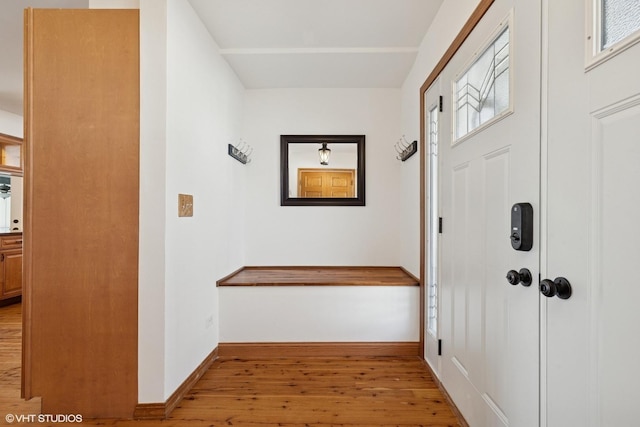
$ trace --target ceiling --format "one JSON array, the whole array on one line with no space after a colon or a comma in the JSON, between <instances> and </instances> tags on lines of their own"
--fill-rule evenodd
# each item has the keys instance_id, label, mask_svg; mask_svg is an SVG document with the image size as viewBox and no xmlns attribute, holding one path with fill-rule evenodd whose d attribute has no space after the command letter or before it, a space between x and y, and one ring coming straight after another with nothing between
<instances>
[{"instance_id":1,"label":"ceiling","mask_svg":"<svg viewBox=\"0 0 640 427\"><path fill-rule=\"evenodd\" d=\"M196 11L219 46L220 52L234 70L247 89L272 88L397 88L402 85L415 60L420 43L443 0L188 0ZM0 8L0 109L22 115L22 16L24 7L86 8L90 0L1 0Z\"/></svg>"},{"instance_id":2,"label":"ceiling","mask_svg":"<svg viewBox=\"0 0 640 427\"><path fill-rule=\"evenodd\" d=\"M292 87L339 88L377 87L394 88L400 87L414 62L420 43L443 0L189 0L220 47L220 52L233 68L247 89Z\"/></svg>"}]
</instances>

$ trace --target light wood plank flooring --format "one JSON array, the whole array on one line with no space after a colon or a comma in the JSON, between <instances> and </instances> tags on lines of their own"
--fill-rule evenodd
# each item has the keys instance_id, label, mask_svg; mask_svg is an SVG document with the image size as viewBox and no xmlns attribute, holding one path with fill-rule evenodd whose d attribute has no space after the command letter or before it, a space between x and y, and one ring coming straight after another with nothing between
<instances>
[{"instance_id":1,"label":"light wood plank flooring","mask_svg":"<svg viewBox=\"0 0 640 427\"><path fill-rule=\"evenodd\" d=\"M94 425L128 427L148 427L160 425L170 427L240 426L253 427L280 426L288 427L311 426L412 426L451 427L460 425L446 401L421 360L416 357L391 358L361 357L306 357L302 358L272 358L260 360L221 358L214 363L167 420L116 420L112 419L84 420L82 425ZM1 381L0 404L0 426L4 423L6 413L27 414L38 413L39 401L25 402L20 399L20 304L0 309L0 377Z\"/></svg>"},{"instance_id":2,"label":"light wood plank flooring","mask_svg":"<svg viewBox=\"0 0 640 427\"><path fill-rule=\"evenodd\" d=\"M0 307L0 425L5 425L5 415L10 414L39 414L41 409L40 399L33 399L27 402L20 398L21 390L21 350L22 320L21 303Z\"/></svg>"}]
</instances>

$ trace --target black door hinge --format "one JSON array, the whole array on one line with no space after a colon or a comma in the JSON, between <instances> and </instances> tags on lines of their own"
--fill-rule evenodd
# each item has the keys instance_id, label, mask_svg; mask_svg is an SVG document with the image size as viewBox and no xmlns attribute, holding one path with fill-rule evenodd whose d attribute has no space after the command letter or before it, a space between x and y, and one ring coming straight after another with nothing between
<instances>
[{"instance_id":1,"label":"black door hinge","mask_svg":"<svg viewBox=\"0 0 640 427\"><path fill-rule=\"evenodd\" d=\"M441 234L443 233L443 218L441 217L439 217L438 226L438 233Z\"/></svg>"},{"instance_id":2,"label":"black door hinge","mask_svg":"<svg viewBox=\"0 0 640 427\"><path fill-rule=\"evenodd\" d=\"M443 112L443 96L439 96L439 112Z\"/></svg>"},{"instance_id":3,"label":"black door hinge","mask_svg":"<svg viewBox=\"0 0 640 427\"><path fill-rule=\"evenodd\" d=\"M440 338L438 341L438 356L441 356L442 354L442 341Z\"/></svg>"}]
</instances>

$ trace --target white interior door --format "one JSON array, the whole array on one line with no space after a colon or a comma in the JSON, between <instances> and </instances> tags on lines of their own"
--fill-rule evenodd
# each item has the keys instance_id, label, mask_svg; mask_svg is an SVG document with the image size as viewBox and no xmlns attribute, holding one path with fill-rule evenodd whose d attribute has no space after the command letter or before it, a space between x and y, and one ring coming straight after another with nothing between
<instances>
[{"instance_id":1,"label":"white interior door","mask_svg":"<svg viewBox=\"0 0 640 427\"><path fill-rule=\"evenodd\" d=\"M440 267L442 361L441 380L471 426L539 426L539 295L537 287L540 242L538 237L540 160L540 2L528 0L497 0L487 13L440 76L442 87L446 89L443 108L452 114L442 116L440 140L440 198L443 226L440 242ZM533 247L528 251L514 251L510 238L512 205L521 202L531 203L534 215ZM509 284L505 278L509 270L529 269L534 281L530 287ZM484 116L491 106L500 113L492 119ZM473 130L466 128L478 118L485 124ZM494 45L487 58L483 48ZM476 59L479 68L468 67ZM503 96L506 83L508 98ZM506 50L503 36L506 28Z\"/></svg>"},{"instance_id":2,"label":"white interior door","mask_svg":"<svg viewBox=\"0 0 640 427\"><path fill-rule=\"evenodd\" d=\"M638 362L640 355L640 335L635 331L640 323L640 288L635 277L635 269L640 258L640 230L636 224L640 197L640 44L621 46L637 37L640 26L640 5L639 1L607 0L609 11L601 15L598 0L546 0L544 28L548 40L547 67L548 88L543 99L548 137L542 139L545 152L543 191L545 210L542 276L551 280L561 276L569 280L573 291L570 299L544 298L542 306L542 425L555 427L576 426L629 426L638 424L636 405L640 399ZM603 38L591 27L600 22L623 27L606 29L604 54L608 59L588 70L585 66L585 40L589 58L593 42L599 43ZM609 46L609 36L623 38ZM596 8L593 14L588 10L593 3Z\"/></svg>"}]
</instances>

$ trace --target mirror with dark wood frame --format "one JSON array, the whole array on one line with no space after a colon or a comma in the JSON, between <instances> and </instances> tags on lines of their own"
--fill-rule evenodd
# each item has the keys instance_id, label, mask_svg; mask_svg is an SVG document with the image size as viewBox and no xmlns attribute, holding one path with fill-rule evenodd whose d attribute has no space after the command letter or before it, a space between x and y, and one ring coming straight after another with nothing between
<instances>
[{"instance_id":1,"label":"mirror with dark wood frame","mask_svg":"<svg viewBox=\"0 0 640 427\"><path fill-rule=\"evenodd\" d=\"M281 135L281 206L365 206L365 135Z\"/></svg>"}]
</instances>

